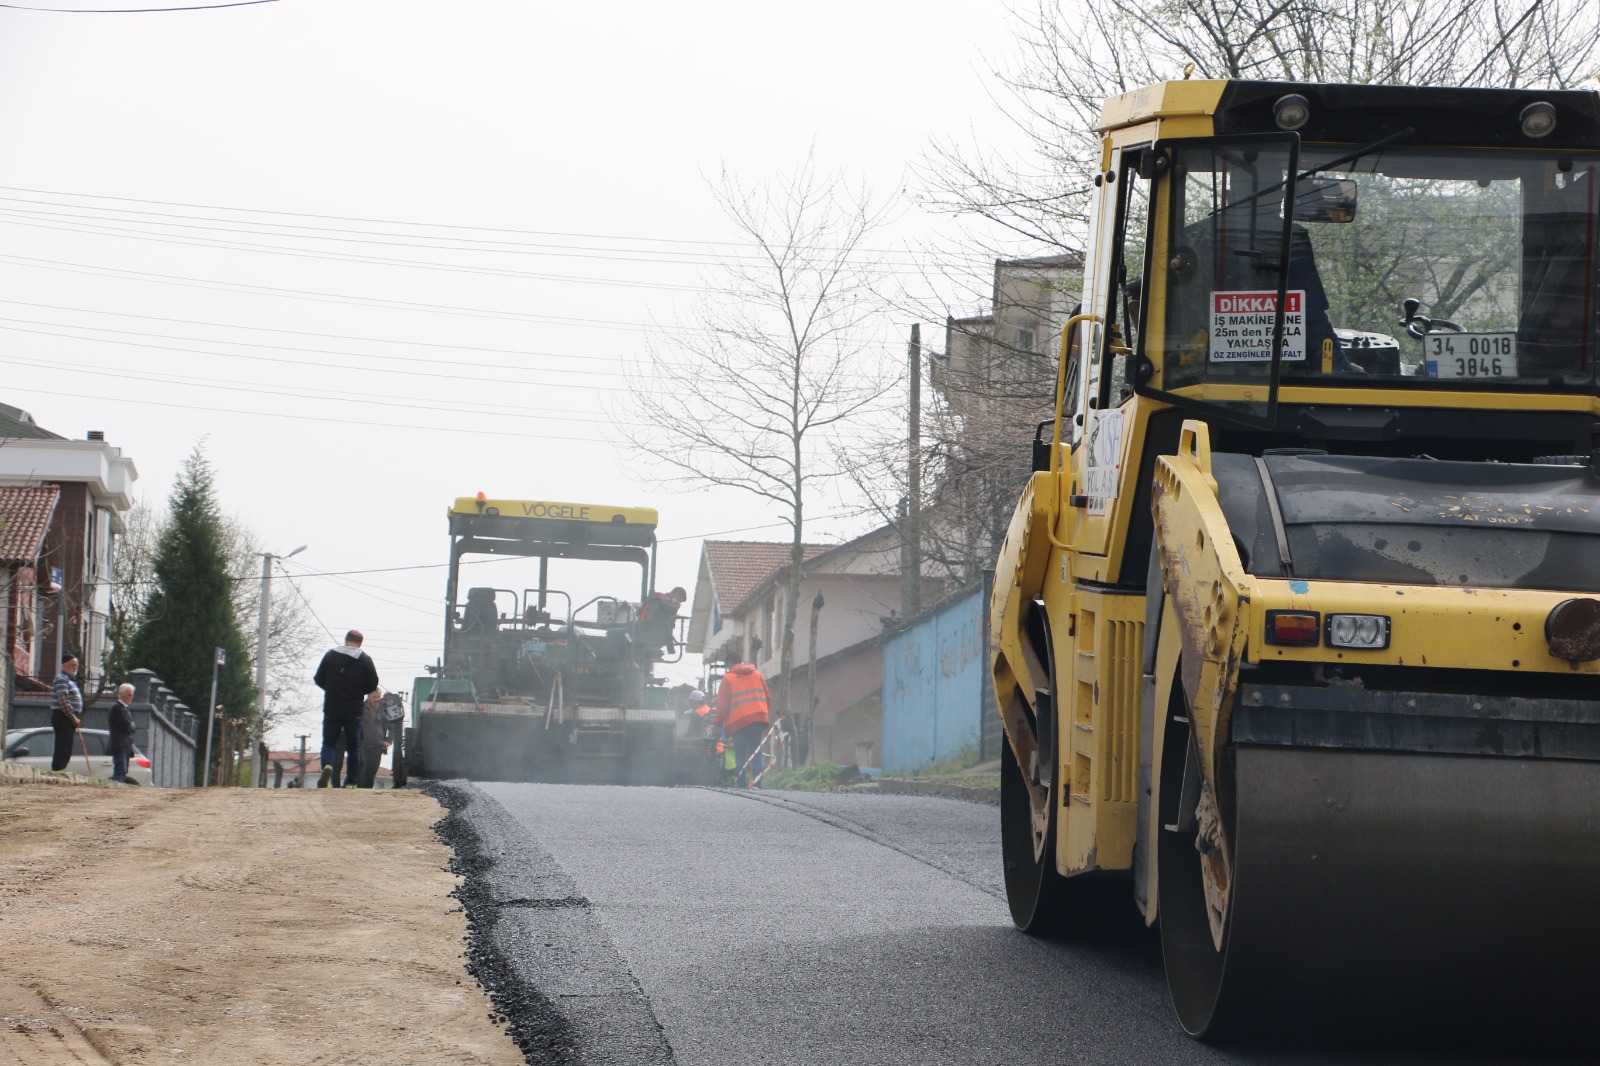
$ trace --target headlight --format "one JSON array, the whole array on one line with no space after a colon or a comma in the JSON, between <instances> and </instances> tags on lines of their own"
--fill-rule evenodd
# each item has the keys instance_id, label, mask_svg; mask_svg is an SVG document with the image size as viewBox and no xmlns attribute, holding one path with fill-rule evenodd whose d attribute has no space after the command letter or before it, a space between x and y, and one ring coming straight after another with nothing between
<instances>
[{"instance_id":1,"label":"headlight","mask_svg":"<svg viewBox=\"0 0 1600 1066\"><path fill-rule=\"evenodd\" d=\"M1519 124L1524 135L1532 139L1539 139L1547 136L1555 130L1557 123L1557 112L1553 105L1543 100L1528 105L1519 113Z\"/></svg>"},{"instance_id":2,"label":"headlight","mask_svg":"<svg viewBox=\"0 0 1600 1066\"><path fill-rule=\"evenodd\" d=\"M1288 94L1279 98L1273 105L1274 122L1283 130L1298 130L1308 122L1310 115L1309 101L1302 94Z\"/></svg>"},{"instance_id":3,"label":"headlight","mask_svg":"<svg viewBox=\"0 0 1600 1066\"><path fill-rule=\"evenodd\" d=\"M1327 643L1334 647L1363 650L1380 650L1388 647L1390 638L1390 620L1387 616L1364 614L1329 614L1326 621Z\"/></svg>"}]
</instances>

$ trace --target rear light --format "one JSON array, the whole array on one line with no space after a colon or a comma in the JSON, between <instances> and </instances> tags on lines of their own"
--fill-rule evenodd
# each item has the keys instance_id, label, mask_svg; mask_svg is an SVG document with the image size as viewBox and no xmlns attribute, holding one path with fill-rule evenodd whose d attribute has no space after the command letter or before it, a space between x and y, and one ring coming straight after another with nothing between
<instances>
[{"instance_id":1,"label":"rear light","mask_svg":"<svg viewBox=\"0 0 1600 1066\"><path fill-rule=\"evenodd\" d=\"M1284 646L1317 646L1320 642L1321 616L1316 612L1277 610L1265 612L1266 643Z\"/></svg>"},{"instance_id":2,"label":"rear light","mask_svg":"<svg viewBox=\"0 0 1600 1066\"><path fill-rule=\"evenodd\" d=\"M1327 639L1330 646L1358 650L1380 650L1388 647L1390 638L1390 620L1387 616L1364 614L1329 614L1327 621Z\"/></svg>"},{"instance_id":3,"label":"rear light","mask_svg":"<svg viewBox=\"0 0 1600 1066\"><path fill-rule=\"evenodd\" d=\"M134 760L135 764L142 768L147 769L151 767L151 763L149 759L143 756L136 756Z\"/></svg>"}]
</instances>

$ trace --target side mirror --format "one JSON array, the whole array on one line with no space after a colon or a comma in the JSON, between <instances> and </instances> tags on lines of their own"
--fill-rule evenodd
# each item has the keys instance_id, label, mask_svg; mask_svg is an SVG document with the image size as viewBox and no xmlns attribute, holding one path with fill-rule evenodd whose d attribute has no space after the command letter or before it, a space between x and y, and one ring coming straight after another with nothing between
<instances>
[{"instance_id":1,"label":"side mirror","mask_svg":"<svg viewBox=\"0 0 1600 1066\"><path fill-rule=\"evenodd\" d=\"M1054 419L1048 419L1038 422L1032 443L1031 460L1031 471L1036 472L1047 472L1050 468L1050 456L1053 433Z\"/></svg>"},{"instance_id":2,"label":"side mirror","mask_svg":"<svg viewBox=\"0 0 1600 1066\"><path fill-rule=\"evenodd\" d=\"M31 750L25 746L19 746L8 753L7 758L21 758L31 756Z\"/></svg>"}]
</instances>

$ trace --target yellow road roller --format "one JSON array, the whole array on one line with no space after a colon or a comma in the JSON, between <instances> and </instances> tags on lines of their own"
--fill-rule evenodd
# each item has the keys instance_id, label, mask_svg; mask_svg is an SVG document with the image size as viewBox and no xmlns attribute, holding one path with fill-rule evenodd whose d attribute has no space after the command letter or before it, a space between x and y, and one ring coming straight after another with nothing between
<instances>
[{"instance_id":1,"label":"yellow road roller","mask_svg":"<svg viewBox=\"0 0 1600 1066\"><path fill-rule=\"evenodd\" d=\"M1103 105L1080 308L1061 326L1055 417L1035 429L1032 474L1001 547L991 611L993 682L1008 741L1002 764L1002 841L1008 902L1017 926L1034 933L1102 920L1103 881L1123 881L1147 923L1158 923L1171 999L1186 1032L1211 1038L1303 1012L1407 1026L1445 1015L1544 1027L1587 1012L1600 997L1600 100L1595 92L1296 84L1231 80L1158 83Z\"/></svg>"}]
</instances>

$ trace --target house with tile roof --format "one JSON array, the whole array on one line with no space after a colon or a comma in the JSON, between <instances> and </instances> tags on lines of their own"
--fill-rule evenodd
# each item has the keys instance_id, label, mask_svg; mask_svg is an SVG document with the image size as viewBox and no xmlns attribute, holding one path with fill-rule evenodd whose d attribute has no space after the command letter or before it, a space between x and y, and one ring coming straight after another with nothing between
<instances>
[{"instance_id":1,"label":"house with tile roof","mask_svg":"<svg viewBox=\"0 0 1600 1066\"><path fill-rule=\"evenodd\" d=\"M98 683L105 652L111 607L115 542L124 529L122 517L133 505L132 486L137 477L136 465L98 431L89 431L83 439L68 439L39 425L27 411L0 403L0 489L54 490L55 501L35 563L29 613L16 624L30 636L24 655L12 655L19 693L38 684L48 685L63 647L79 654L85 684ZM12 580L13 609L26 596ZM36 511L40 496L27 497Z\"/></svg>"},{"instance_id":2,"label":"house with tile roof","mask_svg":"<svg viewBox=\"0 0 1600 1066\"><path fill-rule=\"evenodd\" d=\"M55 514L60 495L59 486L0 485L0 649L15 663L33 663L38 636L36 605L40 559L48 531Z\"/></svg>"},{"instance_id":3,"label":"house with tile roof","mask_svg":"<svg viewBox=\"0 0 1600 1066\"><path fill-rule=\"evenodd\" d=\"M901 604L900 538L891 527L882 527L841 545L805 545L794 632L791 709L803 713L809 701L814 710L811 726L812 759L877 766L881 748L882 634L898 618ZM705 541L691 602L687 650L702 654L715 676L732 653L755 664L772 684L780 682L781 640L792 545L779 542ZM813 643L816 657L814 690L810 666ZM811 609L820 596L814 634Z\"/></svg>"},{"instance_id":4,"label":"house with tile roof","mask_svg":"<svg viewBox=\"0 0 1600 1066\"><path fill-rule=\"evenodd\" d=\"M38 635L36 625L36 603L39 561L60 494L59 487L53 486L0 486L0 657L0 673L8 663L31 663ZM0 731L7 727L10 694L8 690L0 702Z\"/></svg>"}]
</instances>

